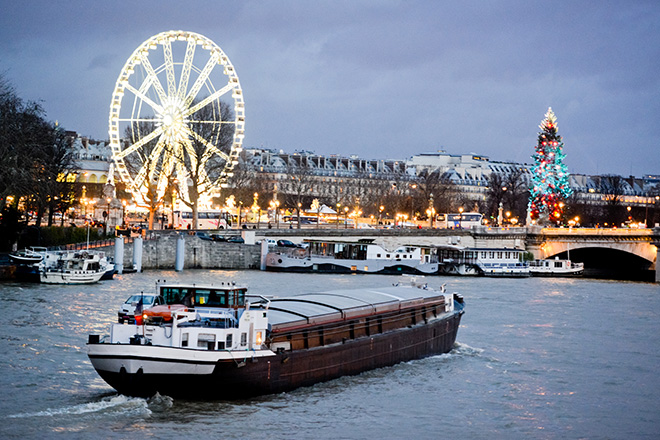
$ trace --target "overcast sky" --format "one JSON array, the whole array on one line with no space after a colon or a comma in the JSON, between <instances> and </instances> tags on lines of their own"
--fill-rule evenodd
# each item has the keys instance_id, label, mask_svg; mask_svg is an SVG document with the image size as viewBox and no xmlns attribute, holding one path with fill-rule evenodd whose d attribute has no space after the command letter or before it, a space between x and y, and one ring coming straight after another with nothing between
<instances>
[{"instance_id":1,"label":"overcast sky","mask_svg":"<svg viewBox=\"0 0 660 440\"><path fill-rule=\"evenodd\" d=\"M660 5L659 1L439 1L282 1L30 1L0 0L0 69L24 100L41 100L49 118L65 128L98 139L107 139L110 99L118 76L129 55L146 39L163 31L181 30L199 33L214 41L228 55L240 79L246 104L245 147L265 147L290 151L306 149L321 154L357 155L369 159L404 159L420 153L443 149L452 154L473 153L489 156L492 161L507 160L531 163L539 125L549 107L553 107L565 145L566 162L571 173L637 175L660 174L660 153L655 133L660 115Z\"/></svg>"}]
</instances>

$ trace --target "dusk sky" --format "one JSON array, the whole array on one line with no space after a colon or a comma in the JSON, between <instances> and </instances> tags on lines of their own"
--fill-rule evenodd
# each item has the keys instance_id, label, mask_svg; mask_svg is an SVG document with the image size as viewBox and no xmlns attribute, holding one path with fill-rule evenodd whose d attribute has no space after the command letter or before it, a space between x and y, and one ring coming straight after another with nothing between
<instances>
[{"instance_id":1,"label":"dusk sky","mask_svg":"<svg viewBox=\"0 0 660 440\"><path fill-rule=\"evenodd\" d=\"M660 2L656 1L396 1L65 1L0 1L0 70L24 100L41 100L49 118L65 128L99 140L107 139L110 99L119 73L132 52L149 37L164 31L181 30L199 33L214 41L228 55L238 74L245 99L246 117L244 147L313 151L319 154L357 155L369 159L405 159L420 153L443 149L452 154L473 153L489 156L491 161L531 162L540 122L550 106L556 114L569 172L579 174L660 175L660 154L655 133L660 114Z\"/></svg>"}]
</instances>

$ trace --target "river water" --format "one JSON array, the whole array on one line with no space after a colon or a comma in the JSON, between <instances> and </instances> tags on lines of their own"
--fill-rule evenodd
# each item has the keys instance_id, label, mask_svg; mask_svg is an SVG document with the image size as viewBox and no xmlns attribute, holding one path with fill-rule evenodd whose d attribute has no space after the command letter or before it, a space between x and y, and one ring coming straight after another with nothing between
<instances>
[{"instance_id":1,"label":"river water","mask_svg":"<svg viewBox=\"0 0 660 440\"><path fill-rule=\"evenodd\" d=\"M629 439L658 438L660 431L660 288L657 284L575 279L514 279L427 277L430 286L442 285L465 296L466 310L453 352L340 379L287 393L234 402L202 402L171 400L167 396L148 400L117 395L96 373L87 358L85 345L88 333L104 333L117 316L117 308L131 293L152 292L157 279L201 284L232 280L249 286L251 292L279 295L336 288L390 285L398 280L393 276L294 274L247 271L149 271L139 274L127 274L90 286L68 286L10 283L0 284L0 421L0 438L113 438L368 439L418 438L505 439Z\"/></svg>"}]
</instances>

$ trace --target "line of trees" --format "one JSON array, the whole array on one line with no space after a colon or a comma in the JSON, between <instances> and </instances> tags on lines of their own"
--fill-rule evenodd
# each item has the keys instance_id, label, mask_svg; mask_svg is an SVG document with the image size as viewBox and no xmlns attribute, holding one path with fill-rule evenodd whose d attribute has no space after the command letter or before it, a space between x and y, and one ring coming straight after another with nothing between
<instances>
[{"instance_id":1,"label":"line of trees","mask_svg":"<svg viewBox=\"0 0 660 440\"><path fill-rule=\"evenodd\" d=\"M57 124L47 120L45 112L39 103L31 101L23 101L17 94L13 86L4 75L0 74L0 211L2 215L0 219L0 247L5 248L15 241L20 230L27 222L27 213L34 213L37 226L41 225L45 215L49 226L53 224L53 213L58 212L65 212L75 201L74 181L73 177L78 170L72 146L73 139ZM23 207L24 211L19 213L19 204Z\"/></svg>"}]
</instances>

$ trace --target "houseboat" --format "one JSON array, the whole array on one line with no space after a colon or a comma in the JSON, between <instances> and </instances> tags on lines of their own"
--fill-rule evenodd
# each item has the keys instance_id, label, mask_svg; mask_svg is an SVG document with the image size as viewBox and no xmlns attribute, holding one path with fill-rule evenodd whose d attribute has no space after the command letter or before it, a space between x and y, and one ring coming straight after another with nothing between
<instances>
[{"instance_id":1,"label":"houseboat","mask_svg":"<svg viewBox=\"0 0 660 440\"><path fill-rule=\"evenodd\" d=\"M454 344L464 307L462 296L430 288L427 284L412 279L408 283L379 288L339 290L282 297L249 296L246 288L229 284L217 286L174 285L160 284L157 291L167 303L135 314L135 323L112 324L108 336L90 335L87 348L92 365L103 379L121 394L148 398L157 392L172 397L225 400L281 392L401 362L449 352Z\"/></svg>"},{"instance_id":2,"label":"houseboat","mask_svg":"<svg viewBox=\"0 0 660 440\"><path fill-rule=\"evenodd\" d=\"M524 259L525 250L510 248L468 248L456 246L441 246L436 249L440 265L438 273L449 275L480 275L494 277L530 277L529 263Z\"/></svg>"},{"instance_id":3,"label":"houseboat","mask_svg":"<svg viewBox=\"0 0 660 440\"><path fill-rule=\"evenodd\" d=\"M583 275L584 269L584 263L576 263L566 259L560 259L557 257L554 259L549 259L535 260L530 263L530 272L532 276L542 276L565 277L579 276Z\"/></svg>"},{"instance_id":4,"label":"houseboat","mask_svg":"<svg viewBox=\"0 0 660 440\"><path fill-rule=\"evenodd\" d=\"M266 257L266 270L281 271L331 273L398 274L436 274L439 268L437 256L434 247L426 247L409 245L401 246L391 252L378 244L373 243L374 239L363 239L356 241L341 241L305 240L305 248L277 248L268 253Z\"/></svg>"}]
</instances>

